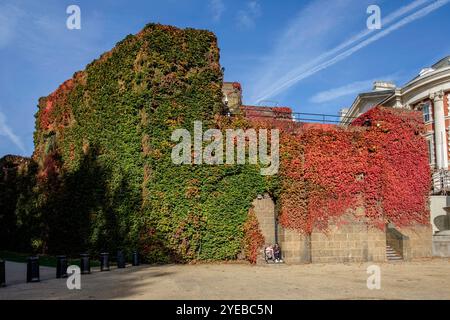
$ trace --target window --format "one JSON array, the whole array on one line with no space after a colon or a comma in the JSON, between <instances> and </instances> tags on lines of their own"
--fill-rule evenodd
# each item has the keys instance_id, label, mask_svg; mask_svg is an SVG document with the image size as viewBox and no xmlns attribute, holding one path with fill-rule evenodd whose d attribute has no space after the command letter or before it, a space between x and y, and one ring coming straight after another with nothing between
<instances>
[{"instance_id":1,"label":"window","mask_svg":"<svg viewBox=\"0 0 450 320\"><path fill-rule=\"evenodd\" d=\"M425 123L431 121L431 107L429 103L427 103L422 106L423 118Z\"/></svg>"}]
</instances>

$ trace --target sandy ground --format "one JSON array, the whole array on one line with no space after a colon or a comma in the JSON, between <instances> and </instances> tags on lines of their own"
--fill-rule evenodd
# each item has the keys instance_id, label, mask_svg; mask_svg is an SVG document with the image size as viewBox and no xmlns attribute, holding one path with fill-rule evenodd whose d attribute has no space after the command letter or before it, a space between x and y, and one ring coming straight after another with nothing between
<instances>
[{"instance_id":1,"label":"sandy ground","mask_svg":"<svg viewBox=\"0 0 450 320\"><path fill-rule=\"evenodd\" d=\"M421 261L377 264L381 269L381 290L371 290L367 289L367 268L371 263L356 264L269 265L253 266L242 264L214 264L150 266L128 267L124 269L113 269L109 272L100 272L94 268L92 274L82 276L82 290L67 290L66 279L54 279L55 271L51 268L41 268L41 283L24 283L25 273L25 266L17 263L7 263L7 287L0 289L0 300L9 299L195 299L228 299L232 300L237 299L450 299L450 259L429 259Z\"/></svg>"},{"instance_id":2,"label":"sandy ground","mask_svg":"<svg viewBox=\"0 0 450 320\"><path fill-rule=\"evenodd\" d=\"M18 263L6 261L5 271L7 283L8 286L14 286L14 285L26 283L26 275L27 265L24 263ZM56 276L56 268L42 267L41 265L40 270L40 277L41 281L44 281L54 279ZM1 292L0 295L1 297Z\"/></svg>"}]
</instances>

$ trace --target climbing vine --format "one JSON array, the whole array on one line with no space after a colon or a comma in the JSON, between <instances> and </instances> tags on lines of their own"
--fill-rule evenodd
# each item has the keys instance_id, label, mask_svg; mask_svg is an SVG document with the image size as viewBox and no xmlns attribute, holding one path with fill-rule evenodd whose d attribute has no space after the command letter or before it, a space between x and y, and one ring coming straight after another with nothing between
<instances>
[{"instance_id":1,"label":"climbing vine","mask_svg":"<svg viewBox=\"0 0 450 320\"><path fill-rule=\"evenodd\" d=\"M364 207L364 217L370 223L382 228L388 220L400 226L428 222L427 198L430 182L426 143L422 137L423 127L419 114L377 107L358 118L349 129L326 126L310 126L292 121L292 110L288 108L272 108L261 113L260 107L246 107L238 117L226 117L222 97L223 78L216 38L212 32L150 24L136 35L130 35L59 87L54 93L40 99L36 116L35 147L33 157L20 164L17 159L1 159L2 169L14 169L0 173L0 223L2 244L11 238L20 239L22 245L8 244L13 249L55 253L78 254L89 249L93 252L140 249L148 262L186 262L194 260L220 260L235 259L243 254L254 263L263 241L251 203L258 194L269 193L279 201L281 225L309 234L315 228L326 229L330 219L339 218L349 211ZM185 129L193 136L193 121L202 121L203 131L211 128L228 129L267 128L280 130L280 170L277 176L261 176L259 165L175 165L171 158L171 150L177 144L170 139L175 129ZM242 89L236 82L233 88Z\"/></svg>"},{"instance_id":2,"label":"climbing vine","mask_svg":"<svg viewBox=\"0 0 450 320\"><path fill-rule=\"evenodd\" d=\"M244 227L253 198L271 187L255 165L221 166L200 165L190 166L173 164L171 157L172 146L171 135L175 129L183 128L193 134L193 121L202 121L204 130L220 125L216 116L224 113L222 101L222 76L216 39L212 32L150 24L135 36L129 36L62 85L55 92L40 100L36 124L34 160L39 164L38 182L39 198L37 210L47 212L45 220L47 233L42 235L44 246L50 251L89 248L94 251L139 248L150 262L235 259L242 251L244 236ZM60 248L62 242L67 248Z\"/></svg>"},{"instance_id":3,"label":"climbing vine","mask_svg":"<svg viewBox=\"0 0 450 320\"><path fill-rule=\"evenodd\" d=\"M257 259L260 254L260 250L264 244L264 237L259 227L258 221L256 215L252 209L249 211L249 215L248 219L244 225L244 253L247 259L253 264L257 262Z\"/></svg>"},{"instance_id":4,"label":"climbing vine","mask_svg":"<svg viewBox=\"0 0 450 320\"><path fill-rule=\"evenodd\" d=\"M364 209L364 219L376 227L383 228L387 222L392 222L401 227L416 223L425 224L429 223L428 195L430 188L430 172L426 144L422 135L424 126L418 113L406 111L401 111L377 107L355 120L351 127L345 129L337 127L315 128L308 129L300 125L295 129L283 130L281 146L281 171L282 185L280 193L281 205L280 221L284 226L310 234L314 228L326 230L331 219L339 218L351 210Z\"/></svg>"}]
</instances>

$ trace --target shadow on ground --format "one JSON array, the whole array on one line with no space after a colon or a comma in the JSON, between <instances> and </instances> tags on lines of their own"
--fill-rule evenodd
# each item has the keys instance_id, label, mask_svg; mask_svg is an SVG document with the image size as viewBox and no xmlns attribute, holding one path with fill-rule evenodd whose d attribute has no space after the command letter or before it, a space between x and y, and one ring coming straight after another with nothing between
<instances>
[{"instance_id":1,"label":"shadow on ground","mask_svg":"<svg viewBox=\"0 0 450 320\"><path fill-rule=\"evenodd\" d=\"M82 290L68 290L65 280L57 279L45 280L39 283L11 285L0 289L0 299L159 299L189 299L198 300L219 299L382 299L450 299L450 259L429 259L407 263L381 263L381 290L371 290L367 289L367 267L371 264L320 264L298 265L255 266L241 264L214 264L150 266L128 267L124 269L113 269L109 272L100 272L96 268L91 275L82 275Z\"/></svg>"}]
</instances>

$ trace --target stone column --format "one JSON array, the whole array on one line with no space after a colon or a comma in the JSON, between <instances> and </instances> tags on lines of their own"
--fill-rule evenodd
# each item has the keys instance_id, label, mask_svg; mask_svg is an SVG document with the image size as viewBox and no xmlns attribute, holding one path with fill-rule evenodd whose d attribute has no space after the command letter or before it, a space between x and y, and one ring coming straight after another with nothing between
<instances>
[{"instance_id":1,"label":"stone column","mask_svg":"<svg viewBox=\"0 0 450 320\"><path fill-rule=\"evenodd\" d=\"M444 105L444 96L443 91L438 91L430 95L430 99L434 102L433 110L434 126L435 141L436 153L436 165L437 169L448 169L448 153L445 122Z\"/></svg>"}]
</instances>

